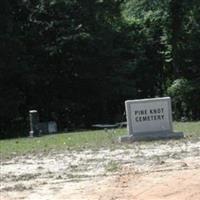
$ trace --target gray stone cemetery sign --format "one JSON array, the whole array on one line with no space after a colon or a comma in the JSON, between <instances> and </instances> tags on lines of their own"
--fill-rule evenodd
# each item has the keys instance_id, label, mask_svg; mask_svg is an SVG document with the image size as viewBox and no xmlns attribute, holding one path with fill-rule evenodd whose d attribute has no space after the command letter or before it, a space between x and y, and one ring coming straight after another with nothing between
<instances>
[{"instance_id":1,"label":"gray stone cemetery sign","mask_svg":"<svg viewBox=\"0 0 200 200\"><path fill-rule=\"evenodd\" d=\"M163 98L144 99L138 100L129 100L125 102L127 121L127 126L129 134L128 136L122 137L119 139L123 142L124 141L132 141L153 139L176 138L184 137L182 133L173 133L172 122L171 100L170 97L165 97Z\"/></svg>"}]
</instances>

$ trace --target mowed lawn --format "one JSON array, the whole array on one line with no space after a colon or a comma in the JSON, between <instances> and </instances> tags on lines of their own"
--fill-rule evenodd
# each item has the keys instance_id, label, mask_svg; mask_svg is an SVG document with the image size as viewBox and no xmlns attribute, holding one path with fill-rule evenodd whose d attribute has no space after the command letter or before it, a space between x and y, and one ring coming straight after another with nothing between
<instances>
[{"instance_id":1,"label":"mowed lawn","mask_svg":"<svg viewBox=\"0 0 200 200\"><path fill-rule=\"evenodd\" d=\"M0 154L1 158L7 158L12 157L18 155L25 155L29 153L47 153L51 151L68 150L97 149L102 147L111 148L116 148L119 146L126 146L126 144L119 144L118 139L120 136L128 134L126 128L122 128L124 129L120 129L108 130L86 131L66 133L62 133L50 135L46 135L41 137L29 138L23 138L4 140L0 140ZM184 132L185 137L187 140L196 139L200 139L200 121L196 122L174 122L173 126L175 131L180 131Z\"/></svg>"}]
</instances>

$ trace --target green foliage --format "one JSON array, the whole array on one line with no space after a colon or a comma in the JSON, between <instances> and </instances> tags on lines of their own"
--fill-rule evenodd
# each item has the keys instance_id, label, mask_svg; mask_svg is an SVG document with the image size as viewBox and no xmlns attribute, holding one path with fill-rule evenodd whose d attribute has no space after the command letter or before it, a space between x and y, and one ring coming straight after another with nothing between
<instances>
[{"instance_id":1,"label":"green foliage","mask_svg":"<svg viewBox=\"0 0 200 200\"><path fill-rule=\"evenodd\" d=\"M177 81L176 79L168 89L167 91L169 95L170 95L179 99L179 100L183 100L193 89L191 85L190 85L188 80L184 79L177 79Z\"/></svg>"},{"instance_id":2,"label":"green foliage","mask_svg":"<svg viewBox=\"0 0 200 200\"><path fill-rule=\"evenodd\" d=\"M124 111L124 101L128 99L145 98L149 97L162 96L167 92L168 83L181 78L187 79L192 91L186 91L185 86L181 86L182 94L177 96L172 91L173 102L184 101L184 113L191 119L199 119L199 101L200 70L199 66L200 38L200 4L198 0L125 0L88 0L84 1L66 0L18 0L14 1L8 0L2 0L0 11L0 54L0 89L1 93L0 102L1 113L0 118L0 129L1 137L21 136L28 133L28 109L38 109L41 121L53 120L57 121L60 130L66 127L70 129L81 128L87 128L94 123L119 121ZM176 108L177 118L182 116L181 108ZM190 93L190 100L185 93ZM189 105L192 98L193 106ZM12 129L17 134L13 134Z\"/></svg>"},{"instance_id":3,"label":"green foliage","mask_svg":"<svg viewBox=\"0 0 200 200\"><path fill-rule=\"evenodd\" d=\"M172 84L167 90L168 95L172 97L173 109L175 114L174 115L175 119L195 119L196 114L198 116L199 105L198 104L196 101L199 97L199 93L198 95L195 90L196 89L192 82L187 80L188 79L176 79Z\"/></svg>"},{"instance_id":4,"label":"green foliage","mask_svg":"<svg viewBox=\"0 0 200 200\"><path fill-rule=\"evenodd\" d=\"M118 162L114 161L109 161L105 167L106 171L109 172L115 172L119 170L120 166L120 164Z\"/></svg>"},{"instance_id":5,"label":"green foliage","mask_svg":"<svg viewBox=\"0 0 200 200\"><path fill-rule=\"evenodd\" d=\"M155 40L160 48L152 46L151 50L158 49L150 58L160 58L160 70L155 72L157 76L159 85L155 81L153 85L157 86L157 90L156 94L164 94L168 87L168 82L172 82L177 79L179 79L172 84L168 90L169 94L173 97L173 104L176 105L175 112L176 119L179 119L184 116L190 119L199 119L199 106L197 103L200 97L200 87L199 89L200 81L200 69L197 63L199 63L199 45L199 17L200 5L198 1L177 0L171 1L161 1L153 0L149 1L143 0L141 1L136 0L132 1L126 1L124 15L130 21L136 21L142 25L146 35L146 38L150 41L150 45L155 44ZM151 70L156 69L156 60L153 60L154 68ZM148 53L144 55L143 58L147 58ZM151 76L147 77L150 79ZM180 78L184 77L184 79Z\"/></svg>"}]
</instances>

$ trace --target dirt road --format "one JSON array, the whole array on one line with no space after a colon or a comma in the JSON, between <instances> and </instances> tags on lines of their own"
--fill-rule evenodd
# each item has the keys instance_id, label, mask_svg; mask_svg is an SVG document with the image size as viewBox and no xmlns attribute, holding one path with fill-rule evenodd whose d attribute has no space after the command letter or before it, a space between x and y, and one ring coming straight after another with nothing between
<instances>
[{"instance_id":1,"label":"dirt road","mask_svg":"<svg viewBox=\"0 0 200 200\"><path fill-rule=\"evenodd\" d=\"M50 152L47 154L28 155L14 158L9 160L1 160L1 166L0 171L1 173L0 200L18 200L22 199L33 200L119 200L175 200L179 199L184 200L196 200L200 199L200 141L188 141L182 140L178 141L139 143L135 143L131 146L120 148L114 150L108 149L78 151Z\"/></svg>"}]
</instances>

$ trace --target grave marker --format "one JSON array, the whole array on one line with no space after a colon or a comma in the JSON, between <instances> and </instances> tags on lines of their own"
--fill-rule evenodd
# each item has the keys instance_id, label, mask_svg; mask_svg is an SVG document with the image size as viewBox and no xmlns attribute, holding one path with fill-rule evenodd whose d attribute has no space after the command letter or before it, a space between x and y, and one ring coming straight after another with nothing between
<instances>
[{"instance_id":1,"label":"grave marker","mask_svg":"<svg viewBox=\"0 0 200 200\"><path fill-rule=\"evenodd\" d=\"M172 120L171 101L170 97L165 97L163 98L142 99L140 100L129 100L125 102L127 122L127 126L129 134L130 135L122 137L119 139L123 142L124 141L132 141L145 140L160 139L179 138L183 137L183 133L173 133Z\"/></svg>"},{"instance_id":2,"label":"grave marker","mask_svg":"<svg viewBox=\"0 0 200 200\"><path fill-rule=\"evenodd\" d=\"M39 134L39 118L38 111L36 110L30 110L29 113L30 126L29 137L39 136L40 132Z\"/></svg>"}]
</instances>

